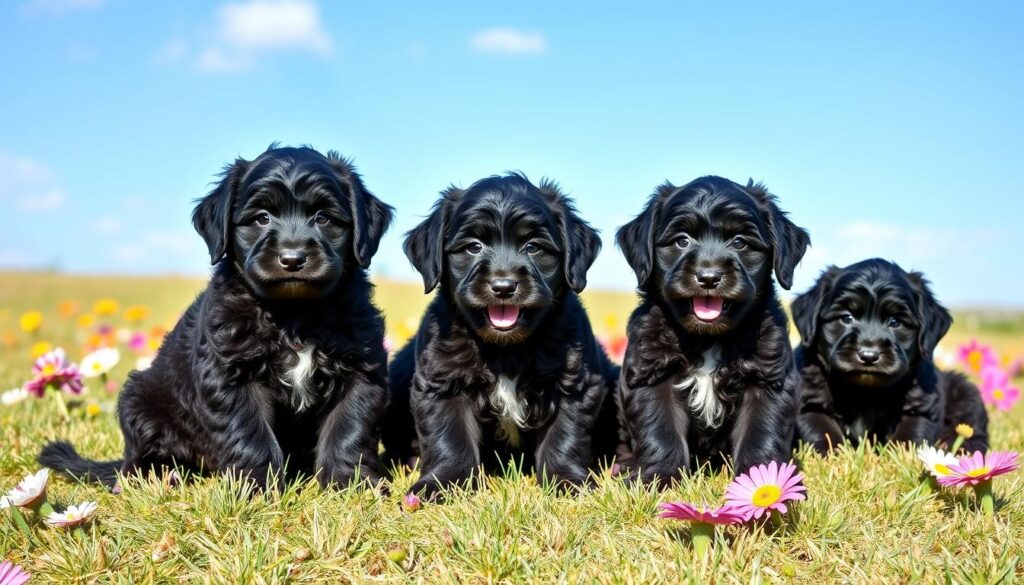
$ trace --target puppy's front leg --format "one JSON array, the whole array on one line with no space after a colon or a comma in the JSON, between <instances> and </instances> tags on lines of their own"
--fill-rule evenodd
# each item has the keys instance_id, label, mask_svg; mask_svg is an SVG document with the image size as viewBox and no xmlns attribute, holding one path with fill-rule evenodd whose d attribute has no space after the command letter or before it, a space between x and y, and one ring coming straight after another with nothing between
<instances>
[{"instance_id":1,"label":"puppy's front leg","mask_svg":"<svg viewBox=\"0 0 1024 585\"><path fill-rule=\"evenodd\" d=\"M381 481L383 471L377 454L378 436L378 420L386 402L387 392L384 382L359 379L342 395L324 421L319 431L319 438L316 450L316 460L319 482L325 487L332 484L343 487L351 483L357 476L375 486Z\"/></svg>"},{"instance_id":2,"label":"puppy's front leg","mask_svg":"<svg viewBox=\"0 0 1024 585\"><path fill-rule=\"evenodd\" d=\"M563 398L554 419L544 431L535 453L538 473L543 477L560 485L581 486L589 481L588 465L591 460L591 439L603 396L603 389L598 387L590 390L583 397Z\"/></svg>"},{"instance_id":3,"label":"puppy's front leg","mask_svg":"<svg viewBox=\"0 0 1024 585\"><path fill-rule=\"evenodd\" d=\"M646 483L656 482L660 485L666 485L670 480L680 478L684 469L689 468L690 458L687 437L691 423L689 413L670 381L665 381L654 387L627 388L623 393L623 406L632 443L635 462L641 479Z\"/></svg>"},{"instance_id":4,"label":"puppy's front leg","mask_svg":"<svg viewBox=\"0 0 1024 585\"><path fill-rule=\"evenodd\" d=\"M279 473L283 468L284 458L282 450L268 422L267 408L261 408L259 398L267 395L265 389L254 384L247 387L235 388L211 385L201 389L202 403L198 409L204 428L208 431L210 442L203 450L213 459L220 470L231 469L254 481L260 489L265 489L271 484L273 473Z\"/></svg>"},{"instance_id":5,"label":"puppy's front leg","mask_svg":"<svg viewBox=\"0 0 1024 585\"><path fill-rule=\"evenodd\" d=\"M937 392L928 392L919 386L915 386L908 391L905 398L901 417L891 437L893 442L922 443L932 443L938 438L939 422L938 412L940 411Z\"/></svg>"},{"instance_id":6,"label":"puppy's front leg","mask_svg":"<svg viewBox=\"0 0 1024 585\"><path fill-rule=\"evenodd\" d=\"M480 429L471 398L457 391L425 391L414 382L411 399L421 454L421 477L409 491L433 498L443 488L468 480L479 465Z\"/></svg>"},{"instance_id":7,"label":"puppy's front leg","mask_svg":"<svg viewBox=\"0 0 1024 585\"><path fill-rule=\"evenodd\" d=\"M750 387L744 393L735 425L732 432L734 469L737 474L746 472L755 465L766 464L772 461L783 463L790 460L796 420L795 394L797 379L794 373L772 387L769 383L766 387Z\"/></svg>"},{"instance_id":8,"label":"puppy's front leg","mask_svg":"<svg viewBox=\"0 0 1024 585\"><path fill-rule=\"evenodd\" d=\"M809 411L800 413L797 420L799 436L802 440L811 444L815 451L822 455L827 455L831 449L836 448L845 441L844 434L838 422L831 416L822 412Z\"/></svg>"}]
</instances>

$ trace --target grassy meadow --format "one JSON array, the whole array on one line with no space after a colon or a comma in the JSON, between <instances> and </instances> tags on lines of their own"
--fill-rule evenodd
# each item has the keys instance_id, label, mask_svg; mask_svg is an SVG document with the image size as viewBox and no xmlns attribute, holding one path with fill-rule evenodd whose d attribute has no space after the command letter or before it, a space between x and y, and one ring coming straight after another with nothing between
<instances>
[{"instance_id":1,"label":"grassy meadow","mask_svg":"<svg viewBox=\"0 0 1024 585\"><path fill-rule=\"evenodd\" d=\"M8 510L0 510L0 561L11 560L32 574L34 583L240 583L439 582L500 583L546 582L671 583L943 582L990 583L1024 580L1024 471L995 479L996 515L985 518L962 492L930 493L922 488L919 463L910 448L845 448L826 460L803 449L795 454L805 476L808 497L779 521L721 529L706 558L695 558L686 525L656 518L656 504L666 500L718 503L731 476L725 472L695 474L663 494L602 474L595 489L581 495L560 494L511 468L504 476L483 478L478 491L453 493L446 504L427 504L412 513L401 508L401 496L415 479L415 472L400 471L387 495L363 488L324 492L313 482L291 486L283 492L250 496L230 477L205 478L178 486L160 477L128 481L121 495L56 477L51 478L48 497L59 507L87 500L98 501L99 510L82 537L44 526L29 513L34 543L15 526ZM34 458L44 441L66 437L89 457L116 458L123 446L113 411L118 382L143 358L155 351L162 336L205 283L199 279L1 273L0 288L0 391L20 386L30 377L33 352L60 345L76 363L92 348L113 344L121 349L121 363L110 373L110 389L94 378L65 423L50 397L0 405L0 496L37 468ZM1024 355L1024 314L967 310L956 314L956 325L941 347L940 360L950 361L958 345L976 337L1010 360ZM387 315L389 336L398 344L411 334L427 299L418 283L379 282L375 298ZM612 343L620 337L635 300L631 294L591 291L583 295L597 330ZM991 411L993 449L1024 451L1024 404L1006 413ZM37 310L43 320L31 333L24 330L23 315Z\"/></svg>"}]
</instances>

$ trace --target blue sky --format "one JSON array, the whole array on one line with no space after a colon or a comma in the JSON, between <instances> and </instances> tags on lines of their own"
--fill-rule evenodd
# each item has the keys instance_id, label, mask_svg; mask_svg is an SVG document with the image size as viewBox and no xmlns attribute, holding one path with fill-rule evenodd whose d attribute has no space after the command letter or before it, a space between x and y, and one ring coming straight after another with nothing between
<instances>
[{"instance_id":1,"label":"blue sky","mask_svg":"<svg viewBox=\"0 0 1024 585\"><path fill-rule=\"evenodd\" d=\"M76 272L207 273L205 249L188 221L193 200L205 193L222 164L236 156L255 157L272 141L336 149L353 158L371 190L398 209L398 219L374 261L374 272L398 278L415 278L400 249L400 236L424 215L440 189L510 169L557 179L574 195L585 218L602 230L606 246L590 275L591 287L631 288L635 279L611 241L615 228L637 213L653 187L667 178L679 184L704 174L765 180L797 223L810 229L815 245L797 272L796 289L808 287L823 266L880 255L928 273L941 299L951 305L1024 305L1021 172L1024 151L1024 4L1017 2L596 3L592 2L439 3L316 3L311 0L237 0L230 2L130 2L123 0L25 0L0 7L0 268L55 267Z\"/></svg>"}]
</instances>

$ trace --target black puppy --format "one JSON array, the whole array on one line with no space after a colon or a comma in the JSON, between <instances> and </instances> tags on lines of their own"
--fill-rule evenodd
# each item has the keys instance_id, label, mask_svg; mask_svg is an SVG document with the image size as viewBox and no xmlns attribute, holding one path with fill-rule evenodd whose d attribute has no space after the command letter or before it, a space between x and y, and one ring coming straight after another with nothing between
<instances>
[{"instance_id":1,"label":"black puppy","mask_svg":"<svg viewBox=\"0 0 1024 585\"><path fill-rule=\"evenodd\" d=\"M467 480L481 463L491 470L515 457L528 469L535 468L555 482L583 484L598 456L612 454L617 436L611 391L618 372L598 344L577 294L586 285L586 273L602 246L597 233L577 216L572 204L552 182L542 182L538 188L518 173L484 179L465 190L452 187L443 192L429 217L407 235L404 252L423 277L427 292L440 287L424 316L414 341L401 350L391 366L391 402L382 432L388 461L404 464L417 455L412 443L418 440L422 476L411 491L432 495L445 486Z\"/></svg>"},{"instance_id":2,"label":"black puppy","mask_svg":"<svg viewBox=\"0 0 1024 585\"><path fill-rule=\"evenodd\" d=\"M952 324L950 313L936 301L922 273L907 272L894 263L872 258L844 268L829 267L810 290L793 301L792 312L803 341L796 355L801 374L799 436L823 453L847 440L856 444L866 435L874 440L932 444L939 440L948 445L956 439L955 426L960 423L970 424L976 432L963 445L969 451L988 449L987 416L978 389L960 374L938 371L932 361L933 350Z\"/></svg>"},{"instance_id":3,"label":"black puppy","mask_svg":"<svg viewBox=\"0 0 1024 585\"><path fill-rule=\"evenodd\" d=\"M722 177L703 177L681 187L666 183L657 189L641 214L618 231L617 242L638 278L641 301L629 320L627 350L619 385L622 408L633 451L632 475L646 481L666 482L699 463L722 464L729 455L737 472L758 464L789 459L795 423L797 379L787 333L787 319L777 299L771 276L773 269L780 285L789 290L794 270L809 244L809 235L791 222L762 185L750 183L744 187Z\"/></svg>"},{"instance_id":4,"label":"black puppy","mask_svg":"<svg viewBox=\"0 0 1024 585\"><path fill-rule=\"evenodd\" d=\"M193 225L207 243L215 269L208 287L189 308L167 338L150 369L132 372L118 401L118 416L125 440L124 460L101 462L83 460L67 442L46 445L39 458L43 465L113 485L117 475L176 464L197 471L235 470L265 487L272 472L316 474L322 484L348 484L357 476L375 483L380 477L377 425L386 401L386 356L383 346L383 319L371 300L371 288L365 272L393 213L367 190L349 162L330 151L326 157L309 148L271 148L252 162L239 159L227 168L218 187L199 202L193 214Z\"/></svg>"}]
</instances>

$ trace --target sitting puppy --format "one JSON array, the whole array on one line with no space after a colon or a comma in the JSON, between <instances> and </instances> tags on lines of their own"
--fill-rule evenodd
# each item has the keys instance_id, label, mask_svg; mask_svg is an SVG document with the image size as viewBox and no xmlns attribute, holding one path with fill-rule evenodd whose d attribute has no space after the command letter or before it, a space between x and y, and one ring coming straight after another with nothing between
<instances>
[{"instance_id":1,"label":"sitting puppy","mask_svg":"<svg viewBox=\"0 0 1024 585\"><path fill-rule=\"evenodd\" d=\"M620 400L632 450L631 475L646 482L665 483L703 461L721 465L729 455L737 472L758 464L789 460L795 423L797 379L787 333L787 318L777 299L771 276L773 270L780 285L789 290L794 270L809 244L809 235L791 222L762 185L750 183L744 187L722 177L703 177L681 187L666 183L658 188L641 214L618 231L617 242L638 278L641 301L628 322L628 346L619 385Z\"/></svg>"},{"instance_id":2,"label":"sitting puppy","mask_svg":"<svg viewBox=\"0 0 1024 585\"><path fill-rule=\"evenodd\" d=\"M844 268L829 267L813 287L794 301L791 311L803 341L796 354L802 380L798 424L801 439L823 453L847 440L856 443L866 435L874 440L932 444L939 440L948 445L956 439L955 426L964 422L974 427L974 435L962 445L968 452L987 449L987 416L978 390L961 374L938 371L932 361L932 352L952 324L950 313L936 301L921 273L907 273L894 263L872 258Z\"/></svg>"},{"instance_id":3,"label":"sitting puppy","mask_svg":"<svg viewBox=\"0 0 1024 585\"><path fill-rule=\"evenodd\" d=\"M386 360L383 319L371 300L371 289L365 271L393 212L367 190L349 162L332 152L325 156L309 148L271 148L252 162L239 159L227 168L218 187L199 202L193 214L193 225L206 242L215 268L208 287L187 310L164 343L151 368L131 373L119 398L118 415L125 441L124 460L99 462L82 459L67 442L50 443L38 458L43 465L113 485L119 472L125 475L156 467L177 465L197 471L234 470L266 488L271 473L317 475L321 484L347 484L357 477L376 483L380 477L377 426L386 401Z\"/></svg>"},{"instance_id":4,"label":"sitting puppy","mask_svg":"<svg viewBox=\"0 0 1024 585\"><path fill-rule=\"evenodd\" d=\"M595 338L578 294L586 285L586 273L602 245L596 232L578 217L570 200L550 181L534 186L524 176L513 174L481 180L465 190L452 187L445 191L428 218L408 234L404 251L423 278L427 292L440 288L427 310L413 342L402 349L391 364L391 403L383 427L386 460L404 464L417 456L413 444L418 441L422 476L410 491L432 496L443 487L466 481L481 463L491 470L515 457L555 482L578 485L588 481L588 466L614 450L617 435L611 390L618 373Z\"/></svg>"}]
</instances>

